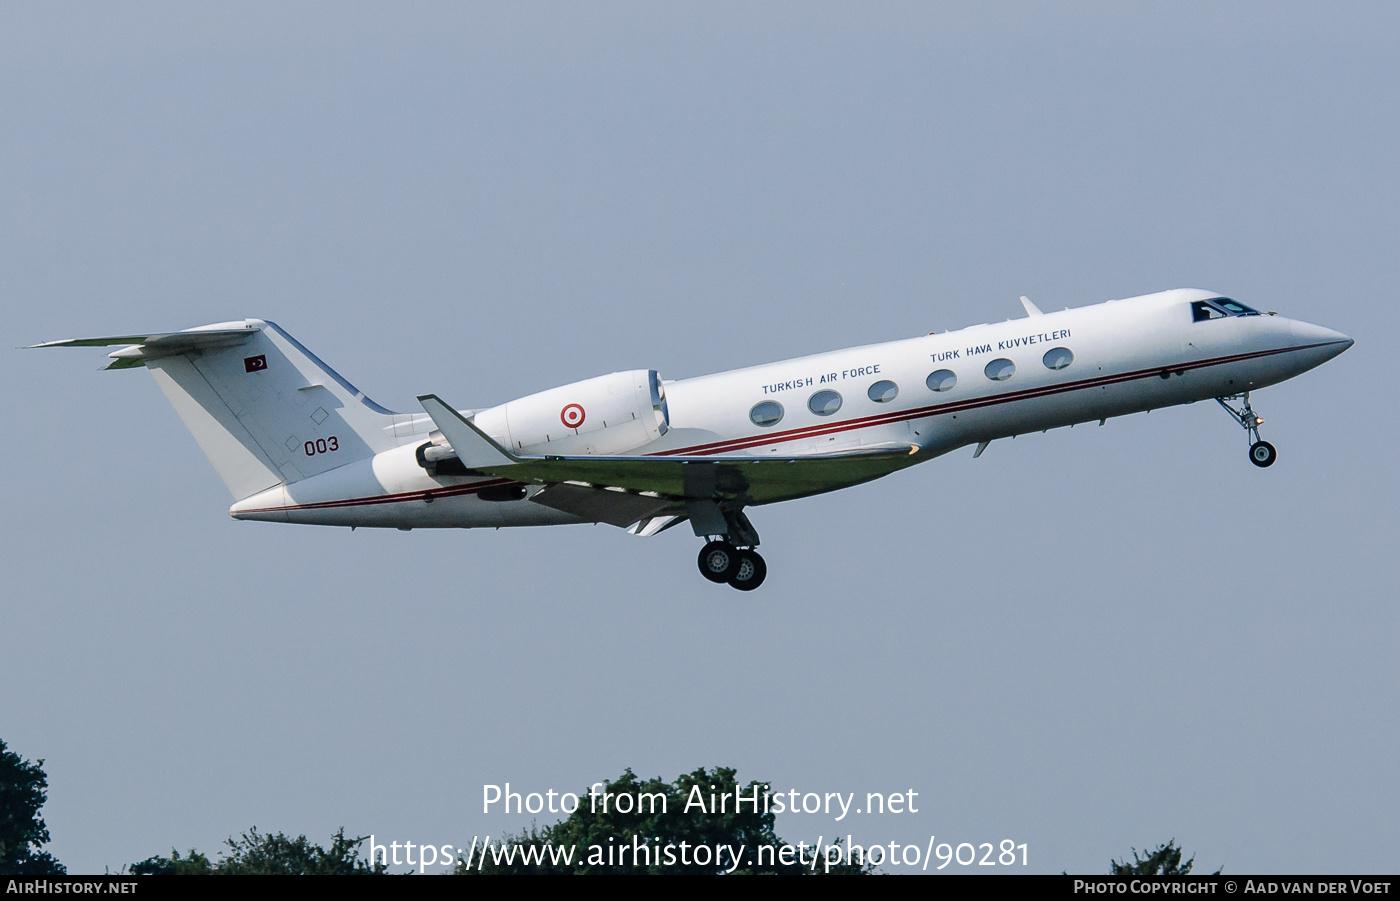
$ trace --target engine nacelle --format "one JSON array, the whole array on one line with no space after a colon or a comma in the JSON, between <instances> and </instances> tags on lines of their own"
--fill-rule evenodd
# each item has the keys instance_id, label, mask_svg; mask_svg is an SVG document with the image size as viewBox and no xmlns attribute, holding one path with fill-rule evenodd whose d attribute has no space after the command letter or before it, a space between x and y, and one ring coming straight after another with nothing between
<instances>
[{"instance_id":1,"label":"engine nacelle","mask_svg":"<svg viewBox=\"0 0 1400 901\"><path fill-rule=\"evenodd\" d=\"M474 414L475 425L505 447L517 452L572 454L624 454L664 435L670 425L662 381L655 370L639 370L609 374L544 391Z\"/></svg>"}]
</instances>

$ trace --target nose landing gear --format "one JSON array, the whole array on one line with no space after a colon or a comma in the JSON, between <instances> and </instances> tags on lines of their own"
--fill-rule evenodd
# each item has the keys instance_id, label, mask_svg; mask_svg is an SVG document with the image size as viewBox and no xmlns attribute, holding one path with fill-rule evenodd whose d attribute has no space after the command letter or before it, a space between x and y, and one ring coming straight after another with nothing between
<instances>
[{"instance_id":1,"label":"nose landing gear","mask_svg":"<svg viewBox=\"0 0 1400 901\"><path fill-rule=\"evenodd\" d=\"M741 591L750 591L760 586L766 577L766 565L762 557L751 548L738 548L724 541L715 540L707 543L700 552L697 564L703 577L713 582L726 583Z\"/></svg>"},{"instance_id":2,"label":"nose landing gear","mask_svg":"<svg viewBox=\"0 0 1400 901\"><path fill-rule=\"evenodd\" d=\"M1246 430L1251 441L1249 456L1252 463L1261 468L1270 466L1276 461L1277 453L1273 445L1261 439L1258 427L1264 422L1263 418L1256 415L1249 402L1249 392L1245 392L1241 395L1233 395L1216 399L1219 404ZM1230 402L1237 400L1242 402L1239 408L1232 406Z\"/></svg>"}]
</instances>

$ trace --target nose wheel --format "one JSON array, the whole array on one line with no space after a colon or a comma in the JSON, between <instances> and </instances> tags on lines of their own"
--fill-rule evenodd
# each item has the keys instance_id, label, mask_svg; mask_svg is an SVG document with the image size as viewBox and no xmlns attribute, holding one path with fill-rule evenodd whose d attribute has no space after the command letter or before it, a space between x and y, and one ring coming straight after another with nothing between
<instances>
[{"instance_id":1,"label":"nose wheel","mask_svg":"<svg viewBox=\"0 0 1400 901\"><path fill-rule=\"evenodd\" d=\"M1273 445L1261 439L1258 428L1265 420L1253 412L1249 399L1249 391L1241 394L1216 399L1223 409L1242 427L1247 431L1250 441L1249 456L1252 463L1261 468L1269 467L1276 461L1277 453ZM1239 408L1232 405L1231 401L1241 401Z\"/></svg>"},{"instance_id":2,"label":"nose wheel","mask_svg":"<svg viewBox=\"0 0 1400 901\"><path fill-rule=\"evenodd\" d=\"M762 557L751 548L738 548L726 542L716 540L708 543L702 548L697 563L702 576L715 583L727 583L740 591L751 591L760 586L766 577L766 565Z\"/></svg>"},{"instance_id":3,"label":"nose wheel","mask_svg":"<svg viewBox=\"0 0 1400 901\"><path fill-rule=\"evenodd\" d=\"M1276 460L1276 451L1273 445L1266 441L1259 440L1250 446L1250 458L1252 463L1261 468L1271 466Z\"/></svg>"}]
</instances>

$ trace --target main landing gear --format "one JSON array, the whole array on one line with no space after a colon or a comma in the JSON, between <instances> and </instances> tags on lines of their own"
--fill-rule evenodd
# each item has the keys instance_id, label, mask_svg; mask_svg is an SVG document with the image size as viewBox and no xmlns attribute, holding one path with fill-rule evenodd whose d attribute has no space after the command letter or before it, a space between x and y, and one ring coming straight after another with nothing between
<instances>
[{"instance_id":1,"label":"main landing gear","mask_svg":"<svg viewBox=\"0 0 1400 901\"><path fill-rule=\"evenodd\" d=\"M750 591L760 586L766 577L766 565L762 557L752 548L739 548L725 541L714 540L707 543L700 552L698 563L701 574L708 580L718 583L727 583L740 591Z\"/></svg>"},{"instance_id":2,"label":"main landing gear","mask_svg":"<svg viewBox=\"0 0 1400 901\"><path fill-rule=\"evenodd\" d=\"M698 559L698 566L704 578L717 583L727 583L740 591L750 591L759 587L766 577L767 569L763 558L754 550L759 544L758 534L739 506L723 508L715 500L694 500L686 503L686 512L695 535L706 540Z\"/></svg>"},{"instance_id":3,"label":"main landing gear","mask_svg":"<svg viewBox=\"0 0 1400 901\"><path fill-rule=\"evenodd\" d=\"M1270 466L1276 461L1277 453L1273 445L1261 439L1258 426L1265 420L1255 414L1250 405L1248 391L1240 395L1233 395L1215 399L1247 432L1251 441L1249 456L1252 463L1261 468ZM1229 402L1238 400L1243 402L1238 409Z\"/></svg>"}]
</instances>

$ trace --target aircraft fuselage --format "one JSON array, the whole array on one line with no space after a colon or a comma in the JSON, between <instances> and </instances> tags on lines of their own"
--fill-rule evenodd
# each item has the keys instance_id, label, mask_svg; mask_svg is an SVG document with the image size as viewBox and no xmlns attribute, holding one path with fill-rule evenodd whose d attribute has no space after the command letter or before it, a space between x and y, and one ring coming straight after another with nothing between
<instances>
[{"instance_id":1,"label":"aircraft fuselage","mask_svg":"<svg viewBox=\"0 0 1400 901\"><path fill-rule=\"evenodd\" d=\"M658 436L626 451L634 456L726 459L831 454L904 445L908 453L851 459L822 481L757 489L741 497L744 505L766 504L859 484L969 445L1185 403L1243 394L1288 379L1335 357L1352 343L1342 333L1271 314L1193 317L1193 305L1220 297L1210 292L1184 289L902 340L851 348L665 383L666 426ZM541 488L497 476L431 474L417 454L434 429L432 419L420 414L395 417L398 446L306 479L274 487L239 502L229 512L237 518L326 525L413 528L548 525L592 520L529 501ZM531 454L615 453L596 449L599 433L568 429L570 417L588 416L556 388L560 423L542 443L515 442L502 407L474 412L472 421L500 445Z\"/></svg>"}]
</instances>

